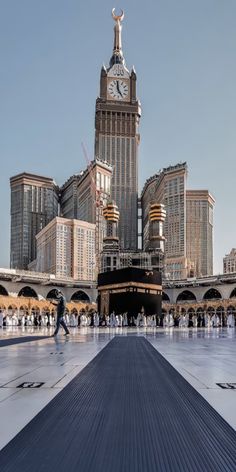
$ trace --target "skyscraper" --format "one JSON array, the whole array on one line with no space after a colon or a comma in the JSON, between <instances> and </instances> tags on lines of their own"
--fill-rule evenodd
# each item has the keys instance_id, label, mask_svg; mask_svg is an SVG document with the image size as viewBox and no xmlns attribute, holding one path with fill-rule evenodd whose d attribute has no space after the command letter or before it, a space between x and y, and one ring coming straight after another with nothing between
<instances>
[{"instance_id":1,"label":"skyscraper","mask_svg":"<svg viewBox=\"0 0 236 472\"><path fill-rule=\"evenodd\" d=\"M11 194L11 236L10 259L10 268L27 269L29 263L36 258L36 234L51 221L54 217L58 215L58 189L53 179L32 174L26 173L22 173L10 178Z\"/></svg>"},{"instance_id":2,"label":"skyscraper","mask_svg":"<svg viewBox=\"0 0 236 472\"><path fill-rule=\"evenodd\" d=\"M100 258L100 254L102 250L102 245L105 229L105 222L102 214L103 206L107 204L107 202L110 198L110 193L112 170L110 165L96 158L83 173L78 183L77 192L78 201L77 214L78 219L92 223L96 225L95 234L95 245L97 268L99 268Z\"/></svg>"},{"instance_id":3,"label":"skyscraper","mask_svg":"<svg viewBox=\"0 0 236 472\"><path fill-rule=\"evenodd\" d=\"M102 209L110 198L110 192L112 171L112 167L107 163L97 158L90 163L86 170L69 178L60 189L60 215L65 218L72 218L82 220L96 225L95 236L95 243L97 267L99 266L99 256L102 249L102 244L105 228L105 222L102 215Z\"/></svg>"},{"instance_id":4,"label":"skyscraper","mask_svg":"<svg viewBox=\"0 0 236 472\"><path fill-rule=\"evenodd\" d=\"M131 73L126 66L122 50L121 37L122 22L124 15L116 16L113 8L112 15L115 21L114 32L114 44L113 53L108 67L103 66L101 70L100 85L100 95L96 102L95 129L95 156L111 164L113 169L111 185L111 197L116 203L120 212L119 235L121 248L135 250L137 247L138 226L137 213L138 191L138 150L139 138L138 127L141 114L140 104L136 95L136 74L133 68Z\"/></svg>"},{"instance_id":5,"label":"skyscraper","mask_svg":"<svg viewBox=\"0 0 236 472\"><path fill-rule=\"evenodd\" d=\"M182 279L192 276L211 275L213 272L213 212L215 200L207 190L186 190L187 170L187 163L179 163L179 164L165 168L147 180L144 186L141 197L143 232L143 247L145 251L149 245L150 235L150 231L149 210L152 204L159 202L163 204L166 211L166 219L164 224L165 248L165 276L171 279Z\"/></svg>"},{"instance_id":6,"label":"skyscraper","mask_svg":"<svg viewBox=\"0 0 236 472\"><path fill-rule=\"evenodd\" d=\"M186 190L186 230L187 252L187 256L190 266L191 275L196 277L208 275L213 275L213 212L215 200L207 190Z\"/></svg>"},{"instance_id":7,"label":"skyscraper","mask_svg":"<svg viewBox=\"0 0 236 472\"><path fill-rule=\"evenodd\" d=\"M150 238L150 227L149 212L151 204L158 203L163 203L166 211L166 217L164 225L164 235L166 239L165 246L165 269L170 278L174 279L187 277L186 239L186 185L187 167L186 163L181 163L174 166L170 166L163 169L146 181L141 196L143 236L143 249L147 250Z\"/></svg>"},{"instance_id":8,"label":"skyscraper","mask_svg":"<svg viewBox=\"0 0 236 472\"><path fill-rule=\"evenodd\" d=\"M78 212L78 193L77 191L78 187L78 183L80 179L84 172L79 173L81 174L76 174L70 177L63 185L60 189L60 215L65 218L72 218L76 219Z\"/></svg>"},{"instance_id":9,"label":"skyscraper","mask_svg":"<svg viewBox=\"0 0 236 472\"><path fill-rule=\"evenodd\" d=\"M36 235L37 245L37 259L35 263L36 270L39 272L47 272L55 275L59 277L70 277L77 280L86 281L95 281L95 225L87 222L74 219L69 219L56 217L44 228Z\"/></svg>"}]
</instances>

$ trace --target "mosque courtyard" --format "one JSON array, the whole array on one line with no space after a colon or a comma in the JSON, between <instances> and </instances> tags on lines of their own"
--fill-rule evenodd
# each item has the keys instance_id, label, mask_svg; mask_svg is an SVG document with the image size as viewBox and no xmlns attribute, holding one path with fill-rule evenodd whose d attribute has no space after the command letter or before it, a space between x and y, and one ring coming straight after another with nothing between
<instances>
[{"instance_id":1,"label":"mosque courtyard","mask_svg":"<svg viewBox=\"0 0 236 472\"><path fill-rule=\"evenodd\" d=\"M99 384L103 368L108 369L103 393L110 389L109 395L113 398L114 394L108 378L114 375L120 376L120 385L126 375L132 376L132 369L136 369L141 380L147 369L148 359L145 369L141 357L150 346L152 356L155 348L164 360L163 375L160 385L165 379L165 368L167 380L177 371L187 382L184 388L188 389L188 383L193 387L192 392L198 392L225 421L231 427L236 431L236 411L235 407L236 393L236 330L232 328L110 328L102 327L98 328L84 327L70 328L70 336L65 337L61 328L57 337L51 337L55 328L39 327L19 327L11 326L0 329L0 419L0 471L23 470L18 466L7 469L4 460L6 448L14 456L14 438L19 433L23 434L25 426L38 418L38 413L46 410L56 396L63 398L62 393L73 380L79 383L84 375L84 397L77 397L85 403L91 400L87 399L86 384L89 392ZM122 352L126 345L121 348L117 345L111 353L108 348L114 337L118 340L127 341L127 345L135 340L145 339L147 342L140 352L133 365L127 358L127 370L120 371L122 361ZM114 400L112 408L122 410L123 403L135 401L136 389L135 383L127 389L121 402ZM92 366L97 357L101 362L93 367L94 384L87 383L86 365ZM158 470L198 470L191 466L181 469L169 463ZM152 389L147 387L149 398L144 399L145 406L155 404ZM66 406L66 414L73 410L76 393ZM44 466L37 464L31 471L50 470L45 462ZM109 353L113 358L111 366L106 367L106 359ZM78 470L95 470L91 464ZM149 465L145 468L141 467L135 470L156 470ZM182 441L186 438L181 428L176 436L183 434ZM126 470L117 464L117 468L107 470ZM129 355L135 358L135 346ZM155 368L149 373L155 379ZM108 395L107 410L108 416L110 407ZM142 401L139 400L139 408L142 413ZM236 470L229 467L218 470ZM91 443L90 448L92 452L95 445ZM98 422L101 428L102 416ZM169 373L169 363L173 368ZM77 412L79 421L81 412ZM74 431L74 435L83 433ZM87 410L88 419L91 412ZM173 396L172 403L176 403ZM57 404L53 409L57 411ZM75 470L72 465L70 470ZM101 443L99 449L101 455ZM126 435L127 431L122 432Z\"/></svg>"}]
</instances>

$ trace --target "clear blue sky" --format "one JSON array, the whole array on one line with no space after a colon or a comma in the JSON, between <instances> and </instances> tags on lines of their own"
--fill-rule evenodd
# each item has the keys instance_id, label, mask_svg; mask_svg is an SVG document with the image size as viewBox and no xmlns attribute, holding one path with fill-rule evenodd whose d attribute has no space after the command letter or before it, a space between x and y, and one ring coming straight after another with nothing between
<instances>
[{"instance_id":1,"label":"clear blue sky","mask_svg":"<svg viewBox=\"0 0 236 472\"><path fill-rule=\"evenodd\" d=\"M95 101L98 94L100 69L103 62L107 64L112 53L113 41L113 21L111 17L111 7L124 8L125 18L123 25L123 49L128 67L135 65L138 79L138 94L142 103L141 140L139 159L139 179L141 188L146 178L162 167L182 161L187 161L189 169L188 188L209 189L215 198L214 265L216 274L222 270L222 258L236 243L235 197L236 151L236 0L148 0L141 2L130 0L116 5L110 0L97 1L85 0L0 0L0 31L0 152L1 162L0 185L0 216L1 220L0 243L0 267L9 266L10 202L9 177L23 171L31 172L54 177L59 185L72 174L81 170L86 166L81 147L81 141L85 142L92 158L94 145L94 119Z\"/></svg>"}]
</instances>

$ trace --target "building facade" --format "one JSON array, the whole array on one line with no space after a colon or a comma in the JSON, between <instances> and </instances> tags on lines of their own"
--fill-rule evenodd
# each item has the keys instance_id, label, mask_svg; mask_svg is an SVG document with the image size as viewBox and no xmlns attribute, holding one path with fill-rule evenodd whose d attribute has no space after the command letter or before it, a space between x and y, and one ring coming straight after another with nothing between
<instances>
[{"instance_id":1,"label":"building facade","mask_svg":"<svg viewBox=\"0 0 236 472\"><path fill-rule=\"evenodd\" d=\"M163 169L147 180L144 186L141 196L143 239L143 247L145 251L148 246L151 236L149 214L149 209L153 203L158 202L163 204L166 211L166 218L164 223L165 251L165 278L172 280L184 279L193 276L200 276L211 275L213 272L213 213L215 200L207 190L187 190L186 186L187 178L187 163L181 163Z\"/></svg>"},{"instance_id":2,"label":"building facade","mask_svg":"<svg viewBox=\"0 0 236 472\"><path fill-rule=\"evenodd\" d=\"M158 272L163 272L164 246L165 239L163 235L163 224L165 219L166 213L164 209L164 205L158 203L151 205L149 214L150 224L150 244L146 251L140 250L132 251L121 249L118 236L119 220L120 213L115 202L109 202L103 211L103 215L106 221L106 235L103 240L103 250L101 254L101 272L108 272L126 268L137 268L151 271L155 270Z\"/></svg>"},{"instance_id":3,"label":"building facade","mask_svg":"<svg viewBox=\"0 0 236 472\"><path fill-rule=\"evenodd\" d=\"M92 282L82 282L74 280L68 277L57 277L53 274L42 273L13 269L5 269L0 268L0 310L11 318L15 313L19 320L22 316L35 315L37 317L51 314L52 316L56 311L55 306L51 301L55 296L55 292L59 287L65 297L67 302L66 311L70 314L74 313L76 315L83 311L87 312L91 309L95 309L97 296L96 283Z\"/></svg>"},{"instance_id":4,"label":"building facade","mask_svg":"<svg viewBox=\"0 0 236 472\"><path fill-rule=\"evenodd\" d=\"M159 202L164 205L166 213L166 218L164 224L165 248L165 272L169 278L174 279L185 278L187 274L186 241L186 187L187 167L186 163L182 163L165 168L147 180L142 191L141 197L142 217L143 239L143 249L145 250L149 247L150 241L150 221L149 216L150 206L154 203Z\"/></svg>"},{"instance_id":5,"label":"building facade","mask_svg":"<svg viewBox=\"0 0 236 472\"><path fill-rule=\"evenodd\" d=\"M82 171L80 174L76 174L70 177L64 184L60 189L60 216L66 218L78 219L78 194L77 190L79 181L83 173Z\"/></svg>"},{"instance_id":6,"label":"building facade","mask_svg":"<svg viewBox=\"0 0 236 472\"><path fill-rule=\"evenodd\" d=\"M223 259L223 273L225 274L232 273L236 273L236 248L232 248L232 249L229 254L226 255Z\"/></svg>"},{"instance_id":7,"label":"building facade","mask_svg":"<svg viewBox=\"0 0 236 472\"><path fill-rule=\"evenodd\" d=\"M119 239L122 248L133 250L137 249L138 227L137 210L138 200L138 156L139 134L138 129L141 112L140 104L136 95L136 74L133 68L131 72L126 67L121 44L121 23L124 15L116 16L113 10L113 17L115 21L114 34L114 44L113 53L108 67L103 66L101 71L100 84L100 94L96 101L95 128L95 156L111 164L113 171L111 185L111 197L116 203L120 212Z\"/></svg>"},{"instance_id":8,"label":"building facade","mask_svg":"<svg viewBox=\"0 0 236 472\"><path fill-rule=\"evenodd\" d=\"M96 157L88 166L86 170L69 178L60 189L60 216L66 218L70 218L88 222L95 225L95 240L96 262L96 267L98 271L100 260L100 255L102 248L102 244L105 228L105 223L102 214L103 208L107 203L110 198L111 185L112 167L107 163L97 158Z\"/></svg>"},{"instance_id":9,"label":"building facade","mask_svg":"<svg viewBox=\"0 0 236 472\"><path fill-rule=\"evenodd\" d=\"M80 220L95 224L95 241L96 263L97 270L99 268L100 258L100 254L102 250L102 244L105 231L105 222L103 216L103 208L107 203L110 198L112 172L112 168L109 164L104 162L97 158L96 158L83 173L81 173L77 188L77 198L78 202L77 209L77 218Z\"/></svg>"},{"instance_id":10,"label":"building facade","mask_svg":"<svg viewBox=\"0 0 236 472\"><path fill-rule=\"evenodd\" d=\"M74 219L68 219L56 217L44 228L36 235L37 245L37 257L34 269L38 272L43 272L53 274L58 277L71 278L78 281L95 281L95 225L87 222Z\"/></svg>"},{"instance_id":11,"label":"building facade","mask_svg":"<svg viewBox=\"0 0 236 472\"><path fill-rule=\"evenodd\" d=\"M187 253L187 257L190 267L190 271L189 275L196 277L204 276L213 274L213 212L215 200L207 190L186 190L186 231Z\"/></svg>"},{"instance_id":12,"label":"building facade","mask_svg":"<svg viewBox=\"0 0 236 472\"><path fill-rule=\"evenodd\" d=\"M195 277L187 280L165 281L163 284L163 296L162 311L163 315L170 314L175 318L185 314L189 319L191 317L195 321L193 326L197 326L197 320L199 316L206 316L212 318L215 314L218 319L219 326L227 326L227 319L229 315L233 315L236 324L236 274L223 274L223 275L204 277Z\"/></svg>"},{"instance_id":13,"label":"building facade","mask_svg":"<svg viewBox=\"0 0 236 472\"><path fill-rule=\"evenodd\" d=\"M11 232L10 255L10 268L27 269L29 263L35 259L36 255L36 241L35 237L37 233L49 223L54 217L58 215L58 189L53 179L28 173L22 173L10 178L11 196Z\"/></svg>"}]
</instances>

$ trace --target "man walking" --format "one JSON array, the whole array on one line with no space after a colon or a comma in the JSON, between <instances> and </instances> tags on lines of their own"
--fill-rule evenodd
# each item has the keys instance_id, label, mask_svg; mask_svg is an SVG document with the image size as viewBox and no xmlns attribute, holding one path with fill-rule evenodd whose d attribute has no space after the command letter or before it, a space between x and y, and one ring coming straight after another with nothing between
<instances>
[{"instance_id":1,"label":"man walking","mask_svg":"<svg viewBox=\"0 0 236 472\"><path fill-rule=\"evenodd\" d=\"M70 334L68 329L64 320L64 317L66 305L66 301L64 296L60 290L57 290L57 298L58 302L53 304L57 306L57 315L56 328L54 334L55 337L58 333L60 325L64 328L65 332L65 335L69 335Z\"/></svg>"}]
</instances>

